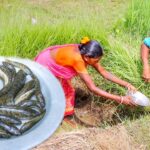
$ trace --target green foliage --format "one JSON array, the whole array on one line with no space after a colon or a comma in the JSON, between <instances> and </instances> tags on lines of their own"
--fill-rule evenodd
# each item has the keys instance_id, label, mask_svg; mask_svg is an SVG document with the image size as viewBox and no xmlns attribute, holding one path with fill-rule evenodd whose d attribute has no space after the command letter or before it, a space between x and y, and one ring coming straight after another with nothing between
<instances>
[{"instance_id":1,"label":"green foliage","mask_svg":"<svg viewBox=\"0 0 150 150\"><path fill-rule=\"evenodd\" d=\"M139 34L143 37L149 36L150 34L150 16L149 18L150 10L150 1L148 0L143 0L145 1L139 0L132 0L131 3L131 4L125 16L124 25L125 30L127 30L133 34L135 35Z\"/></svg>"},{"instance_id":2,"label":"green foliage","mask_svg":"<svg viewBox=\"0 0 150 150\"><path fill-rule=\"evenodd\" d=\"M59 44L72 43L79 43L81 38L84 36L88 36L92 39L96 39L97 40L107 47L109 45L107 39L107 35L101 22L100 18L98 18L98 15L93 15L85 9L81 9L81 6L72 6L72 9L70 9L72 3L65 3L64 5L68 5L67 10L57 4L53 1L50 2L55 8L54 10L52 6L51 9L44 5L39 5L36 3L33 5L24 1L19 2L15 1L12 2L8 1L2 1L0 9L1 12L0 17L1 21L0 26L1 30L0 31L0 54L3 55L16 56L32 58L40 51L45 48L51 45ZM78 12L74 9L78 7ZM91 11L95 11L93 8ZM59 9L62 11L60 13ZM35 23L32 21L34 19ZM89 16L85 15L89 14ZM78 5L79 3L75 4Z\"/></svg>"}]
</instances>

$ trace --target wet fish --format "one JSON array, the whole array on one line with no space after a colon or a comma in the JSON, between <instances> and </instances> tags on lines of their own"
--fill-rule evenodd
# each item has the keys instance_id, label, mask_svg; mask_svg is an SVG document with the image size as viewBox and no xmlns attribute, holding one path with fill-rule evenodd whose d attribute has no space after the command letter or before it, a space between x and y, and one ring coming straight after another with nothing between
<instances>
[{"instance_id":1,"label":"wet fish","mask_svg":"<svg viewBox=\"0 0 150 150\"><path fill-rule=\"evenodd\" d=\"M32 89L23 94L21 96L14 100L15 102L15 104L17 104L21 102L31 98L33 95L35 91L35 89Z\"/></svg>"},{"instance_id":2,"label":"wet fish","mask_svg":"<svg viewBox=\"0 0 150 150\"><path fill-rule=\"evenodd\" d=\"M9 82L10 80L11 82L12 77L11 76L11 72L3 66L0 66L0 76L4 83L4 86L8 84Z\"/></svg>"},{"instance_id":3,"label":"wet fish","mask_svg":"<svg viewBox=\"0 0 150 150\"><path fill-rule=\"evenodd\" d=\"M37 102L38 100L42 108L46 107L45 106L45 100L43 95L41 91L36 91L35 95L37 99Z\"/></svg>"},{"instance_id":4,"label":"wet fish","mask_svg":"<svg viewBox=\"0 0 150 150\"><path fill-rule=\"evenodd\" d=\"M45 110L42 114L29 120L29 121L23 124L20 129L20 132L23 133L31 128L44 117L45 113Z\"/></svg>"},{"instance_id":5,"label":"wet fish","mask_svg":"<svg viewBox=\"0 0 150 150\"><path fill-rule=\"evenodd\" d=\"M25 71L19 70L17 73L15 78L12 84L13 89L12 87L11 92L11 96L12 94L14 99L16 95L21 89L22 89L25 83L26 79L26 74L23 72Z\"/></svg>"},{"instance_id":6,"label":"wet fish","mask_svg":"<svg viewBox=\"0 0 150 150\"><path fill-rule=\"evenodd\" d=\"M21 90L25 83L26 78L26 74L21 70L19 70L16 74L15 79L13 81L11 85L11 89L6 94L1 96L0 99L0 105L6 105L4 104L10 105L14 104L14 99L17 93Z\"/></svg>"},{"instance_id":7,"label":"wet fish","mask_svg":"<svg viewBox=\"0 0 150 150\"><path fill-rule=\"evenodd\" d=\"M12 86L12 79L13 81L12 76L12 71L11 73L10 69L6 68L3 67L5 66L1 66L0 69L0 71L4 71L3 72L7 77L8 78L7 81L4 81L4 85L2 89L0 91L0 96L5 95L7 93L8 93ZM4 80L6 80L5 78Z\"/></svg>"},{"instance_id":8,"label":"wet fish","mask_svg":"<svg viewBox=\"0 0 150 150\"><path fill-rule=\"evenodd\" d=\"M0 138L10 138L11 136L11 134L10 134L3 129L0 129Z\"/></svg>"},{"instance_id":9,"label":"wet fish","mask_svg":"<svg viewBox=\"0 0 150 150\"><path fill-rule=\"evenodd\" d=\"M10 125L7 124L1 121L0 122L0 128L1 128L7 132L13 135L20 135L21 134L19 130L16 126Z\"/></svg>"},{"instance_id":10,"label":"wet fish","mask_svg":"<svg viewBox=\"0 0 150 150\"><path fill-rule=\"evenodd\" d=\"M3 121L4 123L11 124L16 124L17 125L21 124L21 121L18 119L12 116L10 117L11 116L1 115L0 113L0 121Z\"/></svg>"},{"instance_id":11,"label":"wet fish","mask_svg":"<svg viewBox=\"0 0 150 150\"><path fill-rule=\"evenodd\" d=\"M34 87L36 91L35 90L35 95L38 102L39 100L39 104L40 103L42 108L46 107L45 106L45 99L41 91L40 83L37 77L33 74L32 75L33 80L34 78L35 83L35 87Z\"/></svg>"},{"instance_id":12,"label":"wet fish","mask_svg":"<svg viewBox=\"0 0 150 150\"><path fill-rule=\"evenodd\" d=\"M34 88L35 84L35 81L33 80L31 80L24 85L24 86L19 92L15 98L15 101L19 101L16 99L18 99L24 94Z\"/></svg>"},{"instance_id":13,"label":"wet fish","mask_svg":"<svg viewBox=\"0 0 150 150\"><path fill-rule=\"evenodd\" d=\"M31 75L31 76L35 81L35 85L36 93L35 94L37 99L41 104L42 107L45 107L45 100L43 95L41 91L40 84L39 80L38 79L33 73L30 68L23 64L18 62L12 61L8 59L6 59L6 62L8 62L15 66L16 67L17 67L23 70L26 74Z\"/></svg>"},{"instance_id":14,"label":"wet fish","mask_svg":"<svg viewBox=\"0 0 150 150\"><path fill-rule=\"evenodd\" d=\"M5 105L7 106L0 106L0 113L1 115L5 115L12 116L18 118L22 118L20 119L27 117L31 117L32 115L32 113L24 109L17 106L9 106Z\"/></svg>"},{"instance_id":15,"label":"wet fish","mask_svg":"<svg viewBox=\"0 0 150 150\"><path fill-rule=\"evenodd\" d=\"M7 59L5 59L5 61L13 65L18 68L19 68L24 71L27 75L32 75L33 74L30 68L23 64L18 62Z\"/></svg>"},{"instance_id":16,"label":"wet fish","mask_svg":"<svg viewBox=\"0 0 150 150\"><path fill-rule=\"evenodd\" d=\"M14 66L15 65L13 65L8 62L3 61L2 63L4 67L9 69L11 73L11 74L13 80L16 74L16 70Z\"/></svg>"},{"instance_id":17,"label":"wet fish","mask_svg":"<svg viewBox=\"0 0 150 150\"><path fill-rule=\"evenodd\" d=\"M42 109L36 105L33 105L25 109L31 112L34 117L41 114L44 110L45 109Z\"/></svg>"},{"instance_id":18,"label":"wet fish","mask_svg":"<svg viewBox=\"0 0 150 150\"><path fill-rule=\"evenodd\" d=\"M25 100L25 101L18 103L18 107L19 106L24 108L29 107L33 105L36 105L37 101L36 103L36 100Z\"/></svg>"}]
</instances>

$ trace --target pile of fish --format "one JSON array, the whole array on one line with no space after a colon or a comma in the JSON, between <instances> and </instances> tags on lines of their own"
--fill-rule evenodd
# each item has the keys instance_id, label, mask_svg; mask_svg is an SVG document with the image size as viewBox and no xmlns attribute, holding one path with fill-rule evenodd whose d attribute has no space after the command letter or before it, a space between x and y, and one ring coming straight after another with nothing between
<instances>
[{"instance_id":1,"label":"pile of fish","mask_svg":"<svg viewBox=\"0 0 150 150\"><path fill-rule=\"evenodd\" d=\"M0 79L3 83L3 87L0 90L0 138L9 138L13 136L17 136L23 134L23 133L31 128L44 117L46 111L45 106L45 100L43 95L42 94L39 81L37 77L33 73L27 66L21 63L5 59L0 66Z\"/></svg>"}]
</instances>

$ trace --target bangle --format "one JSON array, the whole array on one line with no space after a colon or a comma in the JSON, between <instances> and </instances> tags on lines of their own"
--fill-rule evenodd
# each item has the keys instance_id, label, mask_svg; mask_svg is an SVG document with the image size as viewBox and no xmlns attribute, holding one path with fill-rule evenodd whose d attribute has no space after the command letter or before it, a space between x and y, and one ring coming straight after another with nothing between
<instances>
[{"instance_id":1,"label":"bangle","mask_svg":"<svg viewBox=\"0 0 150 150\"><path fill-rule=\"evenodd\" d=\"M121 100L120 104L122 104L124 100L123 96L121 96Z\"/></svg>"}]
</instances>

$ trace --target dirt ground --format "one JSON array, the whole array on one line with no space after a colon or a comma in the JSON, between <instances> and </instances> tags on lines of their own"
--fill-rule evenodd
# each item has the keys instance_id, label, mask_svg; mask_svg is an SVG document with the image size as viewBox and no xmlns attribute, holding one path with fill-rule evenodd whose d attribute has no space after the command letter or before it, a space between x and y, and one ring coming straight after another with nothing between
<instances>
[{"instance_id":1,"label":"dirt ground","mask_svg":"<svg viewBox=\"0 0 150 150\"><path fill-rule=\"evenodd\" d=\"M34 150L145 150L145 146L143 145L137 144L133 139L128 133L126 129L123 125L118 125L116 126L107 128L109 129L91 128L85 128L81 130L79 130L68 132L64 132L60 134L58 134L50 138L40 145L33 149Z\"/></svg>"},{"instance_id":2,"label":"dirt ground","mask_svg":"<svg viewBox=\"0 0 150 150\"><path fill-rule=\"evenodd\" d=\"M113 113L115 113L116 109L110 105L101 105L101 107L90 105L92 104L87 102L90 102L91 96L89 93L83 93L81 89L78 89L78 94L76 98L77 101L76 108L78 108L79 113L86 113L86 118L90 117L90 119L83 119L84 120L82 123L77 121L74 117L66 118L63 121L61 125L54 135L44 142L38 146L33 149L34 150L145 150L147 149L146 145L142 144L138 144L142 142L135 140L135 136L130 136L132 135L130 130L126 128L123 124L119 124L111 126L105 126L105 129L99 127L97 123L101 123L104 121L109 121L112 119ZM92 128L88 126L96 126ZM93 112L90 114L89 116L89 112ZM92 117L95 120L91 120ZM90 111L91 109L92 107L92 111ZM86 120L86 124L84 121Z\"/></svg>"}]
</instances>

